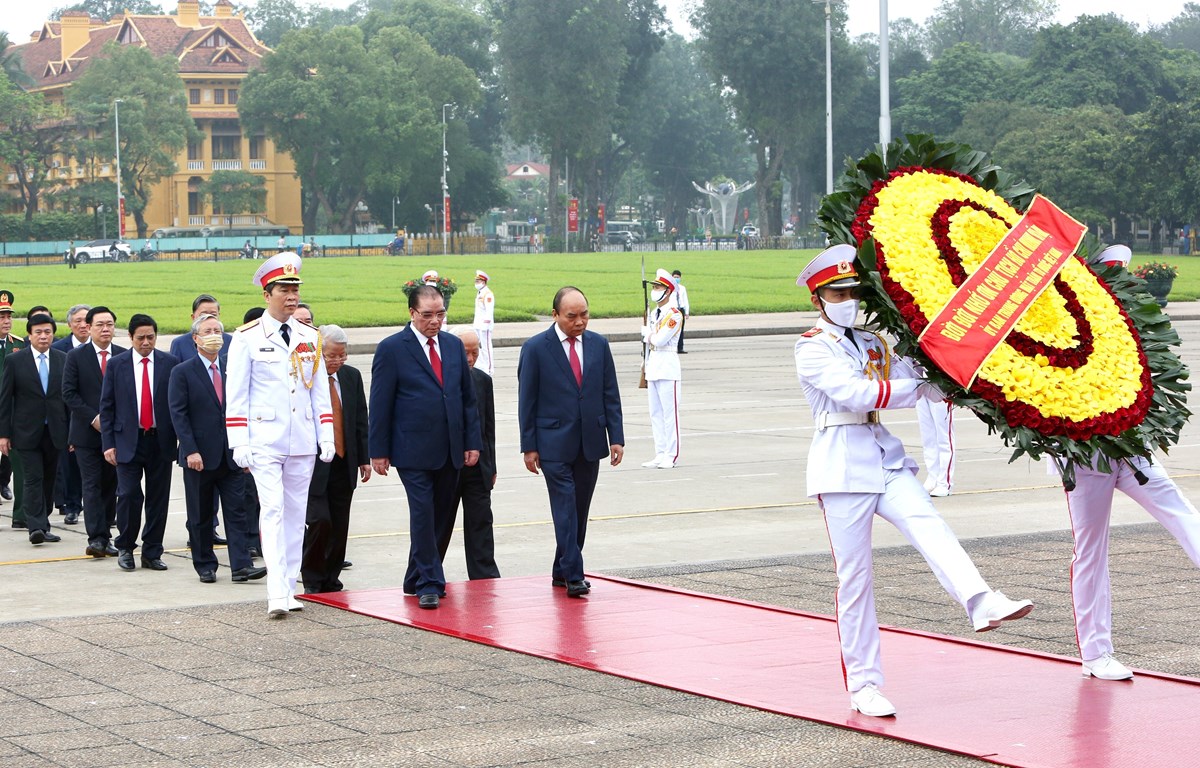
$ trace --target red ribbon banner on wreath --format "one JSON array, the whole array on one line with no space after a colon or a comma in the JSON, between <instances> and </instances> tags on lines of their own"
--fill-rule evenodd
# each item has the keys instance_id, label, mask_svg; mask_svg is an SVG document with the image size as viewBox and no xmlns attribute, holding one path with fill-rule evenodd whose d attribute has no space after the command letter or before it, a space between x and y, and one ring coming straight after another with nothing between
<instances>
[{"instance_id":1,"label":"red ribbon banner on wreath","mask_svg":"<svg viewBox=\"0 0 1200 768\"><path fill-rule=\"evenodd\" d=\"M989 355L1000 345L1027 309L1051 283L1082 240L1088 229L1039 194L1026 213L993 250L979 268L969 275L950 300L932 320L919 338L920 347L939 368L963 387L969 388Z\"/></svg>"}]
</instances>

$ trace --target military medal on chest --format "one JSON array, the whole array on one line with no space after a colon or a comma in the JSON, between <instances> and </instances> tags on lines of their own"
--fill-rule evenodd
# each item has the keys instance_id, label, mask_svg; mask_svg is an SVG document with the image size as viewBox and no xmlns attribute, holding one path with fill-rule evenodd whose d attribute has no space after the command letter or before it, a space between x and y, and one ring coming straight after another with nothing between
<instances>
[{"instance_id":1,"label":"military medal on chest","mask_svg":"<svg viewBox=\"0 0 1200 768\"><path fill-rule=\"evenodd\" d=\"M291 367L290 373L292 377L301 381L307 389L311 389L316 379L322 354L321 347L321 338L318 333L316 343L302 342L297 345L290 355Z\"/></svg>"}]
</instances>

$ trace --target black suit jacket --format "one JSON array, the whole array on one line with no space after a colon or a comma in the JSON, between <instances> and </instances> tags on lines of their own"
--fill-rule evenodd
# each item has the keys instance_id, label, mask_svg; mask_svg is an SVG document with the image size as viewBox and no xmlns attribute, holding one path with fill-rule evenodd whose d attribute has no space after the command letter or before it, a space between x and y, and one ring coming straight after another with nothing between
<instances>
[{"instance_id":1,"label":"black suit jacket","mask_svg":"<svg viewBox=\"0 0 1200 768\"><path fill-rule=\"evenodd\" d=\"M100 397L101 435L101 446L104 451L116 447L118 463L131 463L136 457L140 425L134 371L135 359L142 359L132 351L127 351L113 358L108 362ZM168 392L171 371L177 363L177 359L168 353L153 350L154 374L152 399L157 438L162 456L167 460L174 455L177 447L175 432L171 419Z\"/></svg>"},{"instance_id":2,"label":"black suit jacket","mask_svg":"<svg viewBox=\"0 0 1200 768\"><path fill-rule=\"evenodd\" d=\"M198 354L192 354L188 360L175 366L170 373L168 399L171 421L179 443L178 462L181 467L187 467L187 455L199 452L206 471L218 469L223 465L235 469L225 427L225 407L223 401L218 400L209 369L210 362ZM218 356L219 369L224 380L226 366L226 357Z\"/></svg>"},{"instance_id":3,"label":"black suit jacket","mask_svg":"<svg viewBox=\"0 0 1200 768\"><path fill-rule=\"evenodd\" d=\"M28 348L17 352L7 358L0 381L0 437L10 438L14 447L25 451L40 448L44 425L48 427L54 447L61 450L67 447L67 411L62 398L62 378L67 356L59 350L49 349L48 354L48 389L43 392L34 349Z\"/></svg>"},{"instance_id":4,"label":"black suit jacket","mask_svg":"<svg viewBox=\"0 0 1200 768\"><path fill-rule=\"evenodd\" d=\"M371 463L368 454L368 412L367 401L361 372L349 365L342 365L337 374L341 396L343 416L343 433L345 446L345 458L352 488L358 481L358 466ZM317 461L315 465L310 487L310 495L325 495L332 464Z\"/></svg>"},{"instance_id":5,"label":"black suit jacket","mask_svg":"<svg viewBox=\"0 0 1200 768\"><path fill-rule=\"evenodd\" d=\"M102 377L95 346L90 342L68 353L63 378L63 399L69 411L70 417L68 440L71 445L97 449L101 447L101 433L91 427L98 413L102 386ZM110 344L108 362L127 349L114 344Z\"/></svg>"},{"instance_id":6,"label":"black suit jacket","mask_svg":"<svg viewBox=\"0 0 1200 768\"><path fill-rule=\"evenodd\" d=\"M492 378L485 372L477 368L472 368L471 373L476 395L476 401L479 413L482 439L482 447L478 467L489 490L493 487L492 479L497 474L496 454L494 391Z\"/></svg>"},{"instance_id":7,"label":"black suit jacket","mask_svg":"<svg viewBox=\"0 0 1200 768\"><path fill-rule=\"evenodd\" d=\"M73 334L68 334L67 336L54 341L51 346L52 349L58 349L68 354L76 348L73 342Z\"/></svg>"}]
</instances>

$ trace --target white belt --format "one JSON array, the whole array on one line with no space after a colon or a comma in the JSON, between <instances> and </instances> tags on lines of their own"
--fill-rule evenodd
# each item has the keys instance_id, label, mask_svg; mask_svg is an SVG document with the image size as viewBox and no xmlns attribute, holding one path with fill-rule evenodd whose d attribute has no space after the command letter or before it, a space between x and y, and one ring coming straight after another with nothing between
<instances>
[{"instance_id":1,"label":"white belt","mask_svg":"<svg viewBox=\"0 0 1200 768\"><path fill-rule=\"evenodd\" d=\"M816 418L816 426L819 431L824 431L827 427L852 425L879 424L880 420L879 411L870 411L865 413L849 412L823 412Z\"/></svg>"}]
</instances>

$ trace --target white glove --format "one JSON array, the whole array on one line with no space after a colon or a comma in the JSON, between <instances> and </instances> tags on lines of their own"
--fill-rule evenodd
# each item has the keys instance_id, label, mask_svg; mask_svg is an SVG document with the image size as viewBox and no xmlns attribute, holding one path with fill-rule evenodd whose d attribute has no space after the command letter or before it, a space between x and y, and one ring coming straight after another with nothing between
<instances>
[{"instance_id":1,"label":"white glove","mask_svg":"<svg viewBox=\"0 0 1200 768\"><path fill-rule=\"evenodd\" d=\"M335 454L335 444L332 442L319 442L319 460L322 462L327 463L331 462Z\"/></svg>"},{"instance_id":2,"label":"white glove","mask_svg":"<svg viewBox=\"0 0 1200 768\"><path fill-rule=\"evenodd\" d=\"M936 385L931 382L927 381L920 386L921 394L928 400L935 402L943 402L947 399L945 393Z\"/></svg>"},{"instance_id":3,"label":"white glove","mask_svg":"<svg viewBox=\"0 0 1200 768\"><path fill-rule=\"evenodd\" d=\"M648 325L644 325L641 329L642 336L643 340L648 340L654 331L653 326Z\"/></svg>"},{"instance_id":4,"label":"white glove","mask_svg":"<svg viewBox=\"0 0 1200 768\"><path fill-rule=\"evenodd\" d=\"M252 449L248 446L241 446L233 449L233 459L235 464L241 468L246 469L251 467L253 460Z\"/></svg>"}]
</instances>

